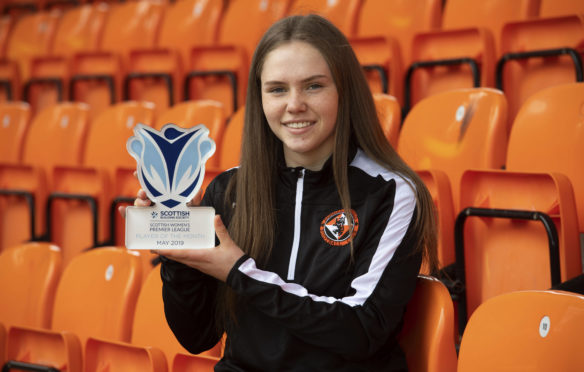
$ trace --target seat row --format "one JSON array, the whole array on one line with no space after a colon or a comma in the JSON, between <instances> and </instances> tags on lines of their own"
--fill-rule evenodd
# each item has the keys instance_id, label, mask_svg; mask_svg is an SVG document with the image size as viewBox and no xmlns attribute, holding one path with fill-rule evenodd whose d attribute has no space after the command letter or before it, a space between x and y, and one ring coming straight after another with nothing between
<instances>
[{"instance_id":1,"label":"seat row","mask_svg":"<svg viewBox=\"0 0 584 372\"><path fill-rule=\"evenodd\" d=\"M177 371L197 372L212 371L222 353L222 342L204 354L192 355L180 346L165 321L161 292L160 265L143 274L137 253L114 247L100 248L83 253L64 266L61 259L59 248L48 243L30 243L5 250L0 255L0 364L4 369L130 372L154 372ZM584 329L584 296L560 291L523 291L506 293L489 300L477 308L464 332L458 358L455 349L453 304L446 286L435 278L420 275L412 298L406 308L403 327L398 338L412 372L435 371L439 372L468 371L514 371L519 369L537 372L557 368L563 371L580 371L584 364L579 351L579 340Z\"/></svg>"},{"instance_id":2,"label":"seat row","mask_svg":"<svg viewBox=\"0 0 584 372\"><path fill-rule=\"evenodd\" d=\"M71 9L62 14L48 11L22 17L6 35L6 59L0 68L5 94L31 102L34 110L48 103L66 99L88 103L92 111L98 112L110 103L128 99L153 101L162 110L181 100L211 98L222 102L229 116L244 102L248 68L254 48L262 34L272 23L286 15L317 12L330 19L348 36L367 74L373 91L391 94L396 97L406 112L422 98L447 89L476 86L496 87L508 93L511 117L529 95L543 87L561 82L582 81L581 45L584 38L584 7L581 2L570 0L524 0L520 1L490 0L472 4L463 0L447 0L443 6L440 0L417 0L414 4L393 0L308 1L304 0L257 0L219 1L183 0L169 4L153 2L129 2L122 4L88 4Z\"/></svg>"}]
</instances>

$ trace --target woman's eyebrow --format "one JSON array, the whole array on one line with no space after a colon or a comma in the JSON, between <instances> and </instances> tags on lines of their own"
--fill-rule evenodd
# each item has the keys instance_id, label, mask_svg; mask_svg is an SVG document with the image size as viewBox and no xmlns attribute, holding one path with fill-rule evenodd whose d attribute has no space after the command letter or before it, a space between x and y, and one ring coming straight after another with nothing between
<instances>
[{"instance_id":1,"label":"woman's eyebrow","mask_svg":"<svg viewBox=\"0 0 584 372\"><path fill-rule=\"evenodd\" d=\"M329 78L329 76L324 74L315 74L317 75L313 75L301 80L302 84L310 81L317 80L323 78ZM277 80L271 80L263 83L262 85L277 85L286 84L285 82Z\"/></svg>"}]
</instances>

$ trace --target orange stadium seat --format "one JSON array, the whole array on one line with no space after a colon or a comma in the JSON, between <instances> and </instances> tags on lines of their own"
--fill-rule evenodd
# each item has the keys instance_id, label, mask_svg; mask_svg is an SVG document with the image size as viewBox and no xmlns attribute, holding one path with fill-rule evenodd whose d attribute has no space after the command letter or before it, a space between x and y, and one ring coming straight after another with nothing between
<instances>
[{"instance_id":1,"label":"orange stadium seat","mask_svg":"<svg viewBox=\"0 0 584 372\"><path fill-rule=\"evenodd\" d=\"M66 100L69 95L68 88L71 56L75 53L96 51L98 47L98 42L102 35L104 23L108 8L106 4L99 3L95 4L85 4L65 11L57 24L54 38L46 54L34 56L31 60L30 78L24 84L23 99L31 104L34 113L51 104Z\"/></svg>"},{"instance_id":2,"label":"orange stadium seat","mask_svg":"<svg viewBox=\"0 0 584 372\"><path fill-rule=\"evenodd\" d=\"M6 326L21 326L43 328L48 329L52 318L53 306L57 286L62 270L62 260L60 250L57 246L50 243L33 242L15 246L4 250L0 255L0 307L0 322Z\"/></svg>"},{"instance_id":3,"label":"orange stadium seat","mask_svg":"<svg viewBox=\"0 0 584 372\"><path fill-rule=\"evenodd\" d=\"M137 255L122 248L109 247L91 250L75 257L65 268L57 289L54 305L51 330L25 327L13 327L8 331L6 360L52 367L73 372L81 371L83 363L83 349L88 337L96 337L125 342L130 341L132 320L141 282L141 265Z\"/></svg>"},{"instance_id":4,"label":"orange stadium seat","mask_svg":"<svg viewBox=\"0 0 584 372\"><path fill-rule=\"evenodd\" d=\"M264 32L276 21L285 16L291 0L239 0L230 2L221 21L218 40L216 45L194 47L191 51L186 69L184 87L184 100L214 99L223 103L227 116L231 115L245 99L250 62L256 46Z\"/></svg>"},{"instance_id":5,"label":"orange stadium seat","mask_svg":"<svg viewBox=\"0 0 584 372\"><path fill-rule=\"evenodd\" d=\"M395 39L391 39L384 37L354 37L349 40L356 55L363 69L370 88L373 93L383 93L393 95L401 105L403 99L402 95L403 91L403 84L402 80L403 72L402 61L399 44Z\"/></svg>"},{"instance_id":6,"label":"orange stadium seat","mask_svg":"<svg viewBox=\"0 0 584 372\"><path fill-rule=\"evenodd\" d=\"M553 18L543 18L520 22L513 22L506 24L502 31L501 42L502 55L498 62L496 70L496 88L503 90L508 99L510 119L514 118L521 106L529 96L544 88L569 82L584 81L582 57L584 53L584 14Z\"/></svg>"},{"instance_id":7,"label":"orange stadium seat","mask_svg":"<svg viewBox=\"0 0 584 372\"><path fill-rule=\"evenodd\" d=\"M205 172L205 178L201 189L205 190L208 185L213 178L220 173L228 169L238 166L240 162L241 144L243 134L245 110L245 105L243 105L232 115L225 129L222 141L219 147L219 165L216 167L206 167Z\"/></svg>"},{"instance_id":8,"label":"orange stadium seat","mask_svg":"<svg viewBox=\"0 0 584 372\"><path fill-rule=\"evenodd\" d=\"M31 113L30 112L30 105L24 102L6 102L0 104L0 163L8 163L17 164L21 163L22 159L25 138L30 122Z\"/></svg>"},{"instance_id":9,"label":"orange stadium seat","mask_svg":"<svg viewBox=\"0 0 584 372\"><path fill-rule=\"evenodd\" d=\"M521 371L536 372L559 371L572 372L581 371L584 367L584 362L581 350L581 339L584 332L584 297L573 293L558 291L521 291L498 296L482 304L475 312L471 318L462 339L458 363L458 372L482 372L491 371L508 372Z\"/></svg>"},{"instance_id":10,"label":"orange stadium seat","mask_svg":"<svg viewBox=\"0 0 584 372\"><path fill-rule=\"evenodd\" d=\"M454 335L454 309L450 295L446 287L436 278L420 275L417 280L415 291L412 298L408 304L404 316L404 324L398 339L407 359L409 371L414 372L452 372L456 370L457 358Z\"/></svg>"},{"instance_id":11,"label":"orange stadium seat","mask_svg":"<svg viewBox=\"0 0 584 372\"><path fill-rule=\"evenodd\" d=\"M411 47L413 38L416 33L440 28L442 13L442 0L416 0L412 1L396 0L366 0L363 4L359 13L356 38L369 37L383 37L396 41L399 46L399 54L401 58L400 66L408 66L411 62ZM401 101L402 93L397 94L389 90L394 95ZM402 85L403 79L401 75L395 77Z\"/></svg>"},{"instance_id":12,"label":"orange stadium seat","mask_svg":"<svg viewBox=\"0 0 584 372\"><path fill-rule=\"evenodd\" d=\"M182 82L184 78L184 71L190 57L191 48L198 46L212 45L217 42L220 22L226 3L222 1L194 0L184 0L170 4L164 14L154 48L148 49L137 49L130 51L128 72L124 79L124 99L147 100L154 102L158 112L162 112L176 103L183 100Z\"/></svg>"},{"instance_id":13,"label":"orange stadium seat","mask_svg":"<svg viewBox=\"0 0 584 372\"><path fill-rule=\"evenodd\" d=\"M507 155L507 169L522 172L560 172L569 178L574 191L578 216L579 231L584 238L584 173L582 169L582 160L584 156L584 140L583 113L582 108L584 93L584 83L568 83L544 89L531 96L523 105L515 119L509 140Z\"/></svg>"},{"instance_id":14,"label":"orange stadium seat","mask_svg":"<svg viewBox=\"0 0 584 372\"><path fill-rule=\"evenodd\" d=\"M373 96L381 126L382 126L384 134L389 143L395 148L397 148L398 138L401 125L401 108L395 97L386 94L376 93Z\"/></svg>"},{"instance_id":15,"label":"orange stadium seat","mask_svg":"<svg viewBox=\"0 0 584 372\"><path fill-rule=\"evenodd\" d=\"M455 211L458 210L459 183L462 173L468 169L500 169L504 166L507 143L507 105L504 95L499 91L489 88L468 88L444 92L426 98L418 103L406 117L399 136L398 152L407 163L415 170L437 170L447 173L451 186Z\"/></svg>"},{"instance_id":16,"label":"orange stadium seat","mask_svg":"<svg viewBox=\"0 0 584 372\"><path fill-rule=\"evenodd\" d=\"M84 372L168 372L165 358L161 351L155 348L145 348L132 345L113 342L107 342L92 338L89 338L86 342L84 364Z\"/></svg>"},{"instance_id":17,"label":"orange stadium seat","mask_svg":"<svg viewBox=\"0 0 584 372\"><path fill-rule=\"evenodd\" d=\"M5 53L10 33L15 22L14 18L9 16L0 16L0 61L2 61L0 64L0 103L3 102L13 100L16 87L14 85L19 84L16 62L12 61L6 61Z\"/></svg>"},{"instance_id":18,"label":"orange stadium seat","mask_svg":"<svg viewBox=\"0 0 584 372\"><path fill-rule=\"evenodd\" d=\"M101 361L94 361L93 365L99 363L103 365L108 364L115 365L114 360L137 358L141 359L146 364L150 358L152 364L164 361L164 370L172 370L172 365L175 355L180 354L189 355L188 351L181 346L167 324L164 312L164 307L162 299L162 283L160 275L160 264L150 272L142 286L137 303L133 322L131 343L112 342L107 340L91 339L88 343L88 350L90 345L100 351L92 351L93 354L99 354ZM221 354L222 343L219 343L213 348L199 355L205 360L210 360L216 363ZM159 365L154 371L162 371ZM120 362L119 365L125 365L126 362ZM138 370L134 368L127 371Z\"/></svg>"},{"instance_id":19,"label":"orange stadium seat","mask_svg":"<svg viewBox=\"0 0 584 372\"><path fill-rule=\"evenodd\" d=\"M517 1L497 0L488 0L475 3L462 0L450 0L445 3L441 30L421 33L414 37L412 48L412 64L408 66L405 84L405 107L406 111L422 98L443 91L451 89L477 86L493 87L496 60L498 56L498 45L502 27L506 22L535 18L538 12L539 0L521 0Z\"/></svg>"},{"instance_id":20,"label":"orange stadium seat","mask_svg":"<svg viewBox=\"0 0 584 372\"><path fill-rule=\"evenodd\" d=\"M45 216L47 197L53 185L53 170L57 165L72 166L81 164L85 138L88 127L88 110L87 105L80 103L63 103L47 108L35 116L31 123L25 140L21 164L0 164L0 247L7 247L28 240L41 237L46 233L45 228L46 220Z\"/></svg>"},{"instance_id":21,"label":"orange stadium seat","mask_svg":"<svg viewBox=\"0 0 584 372\"><path fill-rule=\"evenodd\" d=\"M193 355L178 353L174 358L172 366L171 372L214 372L214 366L218 363L218 358L214 357L197 355Z\"/></svg>"},{"instance_id":22,"label":"orange stadium seat","mask_svg":"<svg viewBox=\"0 0 584 372\"><path fill-rule=\"evenodd\" d=\"M166 5L158 2L144 1L130 1L111 5L105 22L103 34L99 43L99 50L95 52L78 52L73 55L71 66L71 75L69 91L71 100L86 102L90 105L92 119L108 106L122 100L122 80L129 66L130 51L137 49L149 49L154 46L162 16Z\"/></svg>"},{"instance_id":23,"label":"orange stadium seat","mask_svg":"<svg viewBox=\"0 0 584 372\"><path fill-rule=\"evenodd\" d=\"M133 134L133 129L136 124L153 125L154 119L154 109L152 103L128 101L114 105L105 110L94 120L88 131L82 164L77 166L62 166L55 169L55 180L47 207L49 238L62 248L65 263L85 249L100 245L109 245L111 228L110 221L112 214L117 214L116 208L112 207L113 191L117 189L116 171L120 168L136 169L136 163L127 151L126 142ZM137 188L131 194L135 196Z\"/></svg>"},{"instance_id":24,"label":"orange stadium seat","mask_svg":"<svg viewBox=\"0 0 584 372\"><path fill-rule=\"evenodd\" d=\"M446 173L436 169L428 169L426 170L418 170L417 173L420 177L428 189L432 197L435 207L437 218L438 242L438 246L437 250L439 263L439 267L443 268L455 262L454 239L454 225L455 215L450 182ZM427 273L427 269L425 268L421 271Z\"/></svg>"},{"instance_id":25,"label":"orange stadium seat","mask_svg":"<svg viewBox=\"0 0 584 372\"><path fill-rule=\"evenodd\" d=\"M0 322L0 365L4 365L6 357L5 358L6 351L5 353L6 347L6 329L4 325Z\"/></svg>"},{"instance_id":26,"label":"orange stadium seat","mask_svg":"<svg viewBox=\"0 0 584 372\"><path fill-rule=\"evenodd\" d=\"M56 11L42 11L25 15L17 20L10 34L6 48L5 57L9 60L15 61L18 65L20 77L22 81L26 81L30 75L30 63L32 58L38 55L45 55L49 52L55 33L60 16L60 12Z\"/></svg>"},{"instance_id":27,"label":"orange stadium seat","mask_svg":"<svg viewBox=\"0 0 584 372\"><path fill-rule=\"evenodd\" d=\"M460 205L462 210L458 215L455 226L456 266L456 278L466 286L459 302L459 328L462 333L467 317L484 301L499 294L518 290L533 289L546 289L582 273L582 265L578 232L576 205L571 185L567 177L558 173L527 173L508 171L469 171L462 176L460 192Z\"/></svg>"},{"instance_id":28,"label":"orange stadium seat","mask_svg":"<svg viewBox=\"0 0 584 372\"><path fill-rule=\"evenodd\" d=\"M289 15L296 14L301 14L316 13L326 18L338 27L344 34L347 38L354 36L357 30L357 23L360 9L365 0L359 0L332 1L328 0L293 0L289 13Z\"/></svg>"}]
</instances>

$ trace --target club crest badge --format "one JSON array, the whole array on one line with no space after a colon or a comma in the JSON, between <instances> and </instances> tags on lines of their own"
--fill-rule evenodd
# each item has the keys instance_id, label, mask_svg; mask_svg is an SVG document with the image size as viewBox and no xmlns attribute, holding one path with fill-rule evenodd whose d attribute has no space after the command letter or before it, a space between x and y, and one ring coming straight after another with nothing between
<instances>
[{"instance_id":1,"label":"club crest badge","mask_svg":"<svg viewBox=\"0 0 584 372\"><path fill-rule=\"evenodd\" d=\"M343 246L349 244L352 239L356 236L359 227L359 223L357 215L354 210L351 210L353 221L351 222L347 217L344 210L337 210L323 219L320 226L320 230L321 236L328 244L336 246Z\"/></svg>"},{"instance_id":2,"label":"club crest badge","mask_svg":"<svg viewBox=\"0 0 584 372\"><path fill-rule=\"evenodd\" d=\"M153 128L138 123L134 130L135 135L127 141L127 151L138 161L137 174L140 182L150 199L171 208L191 200L202 185L205 169L205 163L215 151L215 142L208 137L209 131L204 125L198 125L189 129L184 129L173 124L167 124L159 132Z\"/></svg>"}]
</instances>

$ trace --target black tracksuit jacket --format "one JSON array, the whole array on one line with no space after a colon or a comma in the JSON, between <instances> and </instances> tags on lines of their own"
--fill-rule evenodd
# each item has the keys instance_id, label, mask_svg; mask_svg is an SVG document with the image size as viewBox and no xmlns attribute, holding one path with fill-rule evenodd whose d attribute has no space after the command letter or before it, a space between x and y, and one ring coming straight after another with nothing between
<instances>
[{"instance_id":1,"label":"black tracksuit jacket","mask_svg":"<svg viewBox=\"0 0 584 372\"><path fill-rule=\"evenodd\" d=\"M199 353L215 345L225 330L227 337L224 357L215 367L215 371L398 371L407 370L404 356L397 342L405 307L413 292L421 262L421 254L413 252L419 234L412 225L415 214L415 194L404 178L380 166L358 149L349 167L351 205L355 218L355 225L349 226L343 212L333 178L330 158L320 172L282 167L277 184L277 214L276 239L269 262L261 266L246 254L231 269L226 283L238 296L237 323L227 322L226 330L218 329L215 320L215 307L218 281L200 272L164 258L161 271L165 312L169 325L182 345L192 353ZM214 207L228 227L231 215L224 202L224 191L229 179L238 169L232 169L220 175L209 185L202 203ZM349 241L352 236L354 243L354 256L352 261Z\"/></svg>"}]
</instances>

